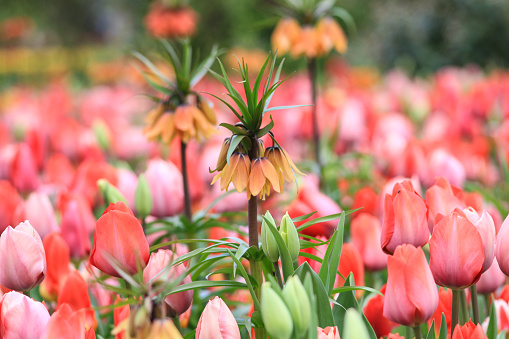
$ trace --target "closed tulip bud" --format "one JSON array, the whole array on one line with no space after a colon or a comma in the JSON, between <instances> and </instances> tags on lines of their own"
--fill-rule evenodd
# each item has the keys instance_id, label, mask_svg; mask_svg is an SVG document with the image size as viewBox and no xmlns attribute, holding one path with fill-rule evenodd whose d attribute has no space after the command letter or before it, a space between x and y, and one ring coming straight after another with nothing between
<instances>
[{"instance_id":1,"label":"closed tulip bud","mask_svg":"<svg viewBox=\"0 0 509 339\"><path fill-rule=\"evenodd\" d=\"M210 300L201 315L197 326L195 338L198 339L239 339L241 338L239 329L235 318L227 306L221 298L215 297L214 299Z\"/></svg>"},{"instance_id":2,"label":"closed tulip bud","mask_svg":"<svg viewBox=\"0 0 509 339\"><path fill-rule=\"evenodd\" d=\"M339 331L337 327L338 326L331 327L329 326L323 329L320 327L317 328L317 339L340 339Z\"/></svg>"},{"instance_id":3,"label":"closed tulip bud","mask_svg":"<svg viewBox=\"0 0 509 339\"><path fill-rule=\"evenodd\" d=\"M369 339L370 337L368 331L364 322L361 316L357 310L353 308L349 308L346 312L344 320L344 329L343 333L345 338L352 339Z\"/></svg>"},{"instance_id":4,"label":"closed tulip bud","mask_svg":"<svg viewBox=\"0 0 509 339\"><path fill-rule=\"evenodd\" d=\"M120 202L109 206L97 221L92 252L90 256L90 263L102 271L108 274L117 277L121 276L112 265L112 260L116 261L121 268L130 274L134 274L145 267L149 259L149 247L141 225L132 212L124 203Z\"/></svg>"},{"instance_id":5,"label":"closed tulip bud","mask_svg":"<svg viewBox=\"0 0 509 339\"><path fill-rule=\"evenodd\" d=\"M102 120L97 120L93 121L92 127L97 143L102 150L106 150L110 149L111 145L111 140L112 138L111 131L107 124Z\"/></svg>"},{"instance_id":6,"label":"closed tulip bud","mask_svg":"<svg viewBox=\"0 0 509 339\"><path fill-rule=\"evenodd\" d=\"M300 250L300 244L299 235L297 230L287 211L282 219L279 231L290 253L292 261L296 261L298 258Z\"/></svg>"},{"instance_id":7,"label":"closed tulip bud","mask_svg":"<svg viewBox=\"0 0 509 339\"><path fill-rule=\"evenodd\" d=\"M509 215L504 221L501 226L498 233L496 241L496 246L495 253L500 269L505 275L509 276Z\"/></svg>"},{"instance_id":8,"label":"closed tulip bud","mask_svg":"<svg viewBox=\"0 0 509 339\"><path fill-rule=\"evenodd\" d=\"M272 262L277 262L279 259L279 249L275 238L273 234L269 228L266 221L264 219L262 222L261 229L262 247L263 251L267 257ZM264 217L270 221L275 225L275 221L268 210L264 216Z\"/></svg>"},{"instance_id":9,"label":"closed tulip bud","mask_svg":"<svg viewBox=\"0 0 509 339\"><path fill-rule=\"evenodd\" d=\"M436 283L441 286L459 290L470 286L476 283L480 278L482 271L484 259L484 250L481 236L474 225L466 218L456 212L452 212L441 220L434 228L432 237L429 242L430 252L430 259L429 266L434 277Z\"/></svg>"},{"instance_id":10,"label":"closed tulip bud","mask_svg":"<svg viewBox=\"0 0 509 339\"><path fill-rule=\"evenodd\" d=\"M506 279L505 274L501 271L496 258L494 258L493 262L489 269L482 273L481 277L476 284L477 291L481 294L486 294L494 293L499 287L503 285Z\"/></svg>"},{"instance_id":11,"label":"closed tulip bud","mask_svg":"<svg viewBox=\"0 0 509 339\"><path fill-rule=\"evenodd\" d=\"M100 179L97 181L97 185L107 204L112 203L114 204L120 201L126 204L127 204L127 201L123 194L114 186L109 183L106 179Z\"/></svg>"},{"instance_id":12,"label":"closed tulip bud","mask_svg":"<svg viewBox=\"0 0 509 339\"><path fill-rule=\"evenodd\" d=\"M393 256L388 257L388 277L383 312L384 317L403 325L413 327L417 326L426 321L432 316L438 305L438 292L426 259L423 251L420 247L416 248L413 245L405 244L397 247Z\"/></svg>"},{"instance_id":13,"label":"closed tulip bud","mask_svg":"<svg viewBox=\"0 0 509 339\"><path fill-rule=\"evenodd\" d=\"M366 317L375 333L377 338L384 337L388 335L392 330L393 328L398 326L397 324L383 316L383 312L384 302L386 290L386 284L379 290L383 295L376 294L368 300L363 309L363 313Z\"/></svg>"},{"instance_id":14,"label":"closed tulip bud","mask_svg":"<svg viewBox=\"0 0 509 339\"><path fill-rule=\"evenodd\" d=\"M0 274L0 285L13 290L20 291L26 291L31 289L41 283L45 276L47 268L46 261L46 257L41 238L27 220L14 228L10 226L0 235L0 263L1 267Z\"/></svg>"},{"instance_id":15,"label":"closed tulip bud","mask_svg":"<svg viewBox=\"0 0 509 339\"><path fill-rule=\"evenodd\" d=\"M300 280L297 276L292 276L287 281L283 290L283 298L287 305L293 320L296 332L300 336L304 336L309 327L311 318L311 305L306 291Z\"/></svg>"},{"instance_id":16,"label":"closed tulip bud","mask_svg":"<svg viewBox=\"0 0 509 339\"><path fill-rule=\"evenodd\" d=\"M144 174L150 187L150 192L152 197L153 207L150 214L157 217L161 217L172 216L181 212L183 208L183 203L184 197L182 175L178 168L171 162L158 159L153 159L148 162L147 170Z\"/></svg>"},{"instance_id":17,"label":"closed tulip bud","mask_svg":"<svg viewBox=\"0 0 509 339\"><path fill-rule=\"evenodd\" d=\"M142 219L146 218L151 212L153 207L153 203L151 194L150 187L146 178L145 175L141 174L138 179L138 182L135 193L135 206L138 217Z\"/></svg>"},{"instance_id":18,"label":"closed tulip bud","mask_svg":"<svg viewBox=\"0 0 509 339\"><path fill-rule=\"evenodd\" d=\"M261 295L261 314L264 325L271 338L276 339L287 339L291 338L294 326L291 314L283 300L271 287L270 283L267 282L262 284Z\"/></svg>"},{"instance_id":19,"label":"closed tulip bud","mask_svg":"<svg viewBox=\"0 0 509 339\"><path fill-rule=\"evenodd\" d=\"M91 308L92 306L87 283L78 270L72 271L62 285L58 295L57 304L57 311L64 305L70 305L74 311L84 310L83 316L85 317L84 321L87 328L94 327L97 325L95 315L95 311Z\"/></svg>"},{"instance_id":20,"label":"closed tulip bud","mask_svg":"<svg viewBox=\"0 0 509 339\"><path fill-rule=\"evenodd\" d=\"M5 339L31 338L35 339L40 337L47 325L50 318L49 313L45 305L15 291L11 291L3 295L0 299L0 336Z\"/></svg>"}]
</instances>

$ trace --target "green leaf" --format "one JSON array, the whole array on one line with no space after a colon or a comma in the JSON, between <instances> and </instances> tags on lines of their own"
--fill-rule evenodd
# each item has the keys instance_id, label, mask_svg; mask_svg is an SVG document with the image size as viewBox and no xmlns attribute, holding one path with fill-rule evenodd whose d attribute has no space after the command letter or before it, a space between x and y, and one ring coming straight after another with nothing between
<instances>
[{"instance_id":1,"label":"green leaf","mask_svg":"<svg viewBox=\"0 0 509 339\"><path fill-rule=\"evenodd\" d=\"M342 212L338 225L338 227L333 236L334 240L331 240L324 256L323 262L327 265L322 264L319 273L320 277L324 283L328 295L331 295L337 275L343 242L344 225L346 216L344 212Z\"/></svg>"},{"instance_id":2,"label":"green leaf","mask_svg":"<svg viewBox=\"0 0 509 339\"><path fill-rule=\"evenodd\" d=\"M160 39L161 44L165 47L166 51L168 54L169 58L172 63L174 67L175 73L179 73L181 66L180 61L174 49L169 42L163 39Z\"/></svg>"},{"instance_id":3,"label":"green leaf","mask_svg":"<svg viewBox=\"0 0 509 339\"><path fill-rule=\"evenodd\" d=\"M240 244L236 251L235 256L239 261L245 253L249 248L249 245L245 244L247 243L243 243L241 244ZM235 274L237 267L237 261L234 261L233 266L233 278L235 278Z\"/></svg>"},{"instance_id":4,"label":"green leaf","mask_svg":"<svg viewBox=\"0 0 509 339\"><path fill-rule=\"evenodd\" d=\"M498 331L497 318L495 304L493 301L490 311L490 319L489 321L486 336L487 334L488 339L497 339L497 329Z\"/></svg>"},{"instance_id":5,"label":"green leaf","mask_svg":"<svg viewBox=\"0 0 509 339\"><path fill-rule=\"evenodd\" d=\"M157 91L166 95L171 95L173 92L169 89L156 83L153 81L146 75L148 73L141 70L141 68L137 66L139 65L134 65L134 66L140 73L145 80L151 87Z\"/></svg>"},{"instance_id":6,"label":"green leaf","mask_svg":"<svg viewBox=\"0 0 509 339\"><path fill-rule=\"evenodd\" d=\"M299 266L295 273L301 280L305 279L306 275L310 275L313 286L313 291L316 299L318 326L324 328L328 326L335 326L335 320L333 316L329 300L329 297L322 282L318 276L313 270L307 262L305 262Z\"/></svg>"},{"instance_id":7,"label":"green leaf","mask_svg":"<svg viewBox=\"0 0 509 339\"><path fill-rule=\"evenodd\" d=\"M344 211L340 213L330 215L318 218L316 218L305 223L297 228L299 232L306 228L318 223L323 222L325 222L341 218L342 214L348 215L352 213L352 212L357 210L351 210L349 211Z\"/></svg>"},{"instance_id":8,"label":"green leaf","mask_svg":"<svg viewBox=\"0 0 509 339\"><path fill-rule=\"evenodd\" d=\"M208 71L208 70L212 65L218 53L218 49L217 45L214 45L211 52L208 57L201 62L193 71L191 75L191 77L190 86L193 87L205 76Z\"/></svg>"},{"instance_id":9,"label":"green leaf","mask_svg":"<svg viewBox=\"0 0 509 339\"><path fill-rule=\"evenodd\" d=\"M245 280L247 285L246 285L251 295L256 310L260 310L261 308L259 301L256 295L250 279L250 277L245 269L237 257L229 250L228 251L228 252L233 261L238 265L241 274Z\"/></svg>"},{"instance_id":10,"label":"green leaf","mask_svg":"<svg viewBox=\"0 0 509 339\"><path fill-rule=\"evenodd\" d=\"M352 36L356 34L356 28L355 21L348 11L344 9L339 7L334 7L331 12L333 16L335 16L340 19L344 22L347 28L348 32L349 35Z\"/></svg>"},{"instance_id":11,"label":"green leaf","mask_svg":"<svg viewBox=\"0 0 509 339\"><path fill-rule=\"evenodd\" d=\"M334 294L352 291L361 290L372 293L378 294L382 296L384 295L379 291L370 287L362 286L343 286L341 287L335 288L332 290L332 294Z\"/></svg>"},{"instance_id":12,"label":"green leaf","mask_svg":"<svg viewBox=\"0 0 509 339\"><path fill-rule=\"evenodd\" d=\"M140 53L138 52L133 52L133 55L138 59L149 69L157 76L162 80L168 84L171 84L171 81L153 64L150 60Z\"/></svg>"},{"instance_id":13,"label":"green leaf","mask_svg":"<svg viewBox=\"0 0 509 339\"><path fill-rule=\"evenodd\" d=\"M267 98L264 105L263 110L264 111L266 110L270 103L273 96L274 92L278 85L271 91L269 88L265 91L268 93L271 92L271 93ZM274 84L276 84L279 80L280 75L285 59L283 59L280 64L277 70L274 80ZM273 87L276 85L272 86Z\"/></svg>"},{"instance_id":14,"label":"green leaf","mask_svg":"<svg viewBox=\"0 0 509 339\"><path fill-rule=\"evenodd\" d=\"M425 338L426 339L436 339L435 330L435 321L433 320L428 332Z\"/></svg>"},{"instance_id":15,"label":"green leaf","mask_svg":"<svg viewBox=\"0 0 509 339\"><path fill-rule=\"evenodd\" d=\"M280 110L296 108L303 107L314 106L310 104L302 104L304 105L299 105L281 106L274 107L264 110L264 114L271 111Z\"/></svg>"},{"instance_id":16,"label":"green leaf","mask_svg":"<svg viewBox=\"0 0 509 339\"><path fill-rule=\"evenodd\" d=\"M214 97L222 102L231 110L244 125L248 125L247 124L246 120L242 117L242 115L237 112L229 103L219 97L215 95L210 93L205 93Z\"/></svg>"},{"instance_id":17,"label":"green leaf","mask_svg":"<svg viewBox=\"0 0 509 339\"><path fill-rule=\"evenodd\" d=\"M305 277L303 284L306 290L311 306L311 310L312 314L308 332L307 339L317 339L317 333L316 329L318 325L317 304L315 295L314 294L312 278L308 272Z\"/></svg>"},{"instance_id":18,"label":"green leaf","mask_svg":"<svg viewBox=\"0 0 509 339\"><path fill-rule=\"evenodd\" d=\"M229 130L233 133L239 135L248 135L249 133L248 131L242 128L226 123L221 123L219 126L223 127Z\"/></svg>"},{"instance_id":19,"label":"green leaf","mask_svg":"<svg viewBox=\"0 0 509 339\"><path fill-rule=\"evenodd\" d=\"M239 135L234 135L231 140L229 148L227 154L227 161L229 167L230 165L230 160L231 156L235 151L235 150L245 136Z\"/></svg>"},{"instance_id":20,"label":"green leaf","mask_svg":"<svg viewBox=\"0 0 509 339\"><path fill-rule=\"evenodd\" d=\"M315 211L295 218L292 218L292 220L295 224L295 222L299 222L309 218L310 217L316 213L318 212Z\"/></svg>"},{"instance_id":21,"label":"green leaf","mask_svg":"<svg viewBox=\"0 0 509 339\"><path fill-rule=\"evenodd\" d=\"M281 236L276 227L272 222L272 221L262 216L270 230L273 234L276 240L279 249L284 280L286 280L290 276L294 274L293 263L288 249L284 241Z\"/></svg>"},{"instance_id":22,"label":"green leaf","mask_svg":"<svg viewBox=\"0 0 509 339\"><path fill-rule=\"evenodd\" d=\"M257 136L259 138L260 138L266 134L274 127L274 123L272 117L273 116L270 116L270 120L271 120L269 124L268 124L264 127L258 131Z\"/></svg>"},{"instance_id":23,"label":"green leaf","mask_svg":"<svg viewBox=\"0 0 509 339\"><path fill-rule=\"evenodd\" d=\"M260 70L255 81L253 88L253 97L256 99L254 100L258 100L258 97L259 89L262 77L271 55L269 54L263 65Z\"/></svg>"},{"instance_id":24,"label":"green leaf","mask_svg":"<svg viewBox=\"0 0 509 339\"><path fill-rule=\"evenodd\" d=\"M441 325L440 326L439 339L447 339L447 324L446 320L445 313L442 313Z\"/></svg>"},{"instance_id":25,"label":"green leaf","mask_svg":"<svg viewBox=\"0 0 509 339\"><path fill-rule=\"evenodd\" d=\"M247 288L246 284L241 282L225 280L226 281L213 281L199 280L201 281L196 281L178 286L171 290L171 291L168 295L174 294L180 292L189 290L202 289L206 289L212 287L224 287L243 288Z\"/></svg>"}]
</instances>

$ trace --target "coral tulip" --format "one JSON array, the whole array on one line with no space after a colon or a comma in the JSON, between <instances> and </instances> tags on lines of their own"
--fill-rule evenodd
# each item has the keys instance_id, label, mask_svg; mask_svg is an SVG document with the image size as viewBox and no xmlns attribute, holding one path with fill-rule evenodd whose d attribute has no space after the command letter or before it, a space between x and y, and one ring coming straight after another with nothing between
<instances>
[{"instance_id":1,"label":"coral tulip","mask_svg":"<svg viewBox=\"0 0 509 339\"><path fill-rule=\"evenodd\" d=\"M196 339L239 339L241 338L239 329L236 321L233 315L227 306L221 298L217 297L209 301L202 314L200 317L196 330Z\"/></svg>"},{"instance_id":2,"label":"coral tulip","mask_svg":"<svg viewBox=\"0 0 509 339\"><path fill-rule=\"evenodd\" d=\"M446 287L454 289L463 289L472 285L478 281L481 275L484 258L484 250L481 236L474 225L466 218L455 212L453 212L445 217L435 226L432 236L429 242L430 250L430 267L437 284Z\"/></svg>"},{"instance_id":3,"label":"coral tulip","mask_svg":"<svg viewBox=\"0 0 509 339\"><path fill-rule=\"evenodd\" d=\"M383 316L402 325L414 327L426 321L432 316L436 309L438 304L438 292L425 256L422 248L407 244L397 246L393 256L388 257L388 278L383 311Z\"/></svg>"},{"instance_id":4,"label":"coral tulip","mask_svg":"<svg viewBox=\"0 0 509 339\"><path fill-rule=\"evenodd\" d=\"M339 272L342 276L346 278L351 272L354 277L355 285L359 286L363 286L365 284L364 277L364 267L362 259L360 253L354 245L350 243L344 243L342 249L339 264ZM338 274L336 278L335 287L343 286L345 280Z\"/></svg>"},{"instance_id":5,"label":"coral tulip","mask_svg":"<svg viewBox=\"0 0 509 339\"><path fill-rule=\"evenodd\" d=\"M501 270L504 274L509 276L509 218L509 214L502 224L499 231L497 236L496 243L495 255Z\"/></svg>"},{"instance_id":6,"label":"coral tulip","mask_svg":"<svg viewBox=\"0 0 509 339\"><path fill-rule=\"evenodd\" d=\"M185 274L186 270L183 264L172 266L172 261L175 259L174 254L171 250L163 250L161 249L157 252L151 254L147 265L143 272L144 283L150 283L154 285L158 282L170 282L174 280L181 279L181 275ZM171 316L182 314L190 307L193 299L194 290L188 290L177 293L168 295L165 300L169 307ZM185 284L192 282L190 275L186 275L178 285Z\"/></svg>"},{"instance_id":7,"label":"coral tulip","mask_svg":"<svg viewBox=\"0 0 509 339\"><path fill-rule=\"evenodd\" d=\"M352 220L350 230L353 244L358 250L361 255L365 268L371 271L383 270L387 265L387 255L382 250L379 245L379 242L381 234L381 224L378 218L366 213L362 213Z\"/></svg>"},{"instance_id":8,"label":"coral tulip","mask_svg":"<svg viewBox=\"0 0 509 339\"><path fill-rule=\"evenodd\" d=\"M369 322L375 333L377 338L379 338L388 335L397 324L383 316L383 312L384 302L385 297L377 294L373 298L369 299L364 307L363 312ZM386 288L385 284L380 290L381 294L385 294Z\"/></svg>"},{"instance_id":9,"label":"coral tulip","mask_svg":"<svg viewBox=\"0 0 509 339\"><path fill-rule=\"evenodd\" d=\"M182 175L176 166L171 162L158 159L153 159L149 161L147 169L144 174L149 184L153 202L152 215L159 217L172 216L183 210L183 201L184 195L183 190Z\"/></svg>"},{"instance_id":10,"label":"coral tulip","mask_svg":"<svg viewBox=\"0 0 509 339\"><path fill-rule=\"evenodd\" d=\"M0 237L0 261L1 265L0 276L0 284L7 288L19 291L26 291L31 289L43 281L45 276L47 267L45 253L42 241L38 234L27 220L14 228L10 226L4 231Z\"/></svg>"},{"instance_id":11,"label":"coral tulip","mask_svg":"<svg viewBox=\"0 0 509 339\"><path fill-rule=\"evenodd\" d=\"M124 203L119 202L115 204L110 204L103 214L97 221L92 252L90 258L90 263L104 272L115 277L120 277L120 275L112 265L112 261L116 262L121 268L130 274L134 274L145 267L149 259L149 247L141 225L132 212Z\"/></svg>"},{"instance_id":12,"label":"coral tulip","mask_svg":"<svg viewBox=\"0 0 509 339\"><path fill-rule=\"evenodd\" d=\"M70 250L68 245L61 235L58 233L53 233L48 235L43 239L43 243L46 254L47 268L46 276L42 283L41 282L40 291L41 295L46 299L55 299L59 291L61 286L66 279L70 272Z\"/></svg>"},{"instance_id":13,"label":"coral tulip","mask_svg":"<svg viewBox=\"0 0 509 339\"><path fill-rule=\"evenodd\" d=\"M77 311L72 309L72 307L68 304L63 304L50 318L46 328L41 337L41 339L56 339L81 338L90 339L95 338L95 333L94 328L90 327L86 322L85 310L82 309Z\"/></svg>"},{"instance_id":14,"label":"coral tulip","mask_svg":"<svg viewBox=\"0 0 509 339\"><path fill-rule=\"evenodd\" d=\"M67 304L72 307L72 309L76 311L84 309L85 311L85 318L86 326L89 327L95 326L96 322L94 310L91 309L91 300L88 291L88 285L78 270L75 270L69 274L67 278L63 283L58 296L57 303L58 305L57 310L65 304Z\"/></svg>"},{"instance_id":15,"label":"coral tulip","mask_svg":"<svg viewBox=\"0 0 509 339\"><path fill-rule=\"evenodd\" d=\"M430 187L426 192L426 203L429 209L429 222L430 232L433 232L434 226L439 220L437 220L437 215L439 218L449 214L456 208L464 209L466 207L461 195L462 195L461 189L450 185L449 181L443 177L435 179L435 184Z\"/></svg>"},{"instance_id":16,"label":"coral tulip","mask_svg":"<svg viewBox=\"0 0 509 339\"><path fill-rule=\"evenodd\" d=\"M462 326L461 327L458 323L455 328L453 334L452 339L483 339L488 338L484 333L482 328L480 324L474 324L470 319L470 321Z\"/></svg>"},{"instance_id":17,"label":"coral tulip","mask_svg":"<svg viewBox=\"0 0 509 339\"><path fill-rule=\"evenodd\" d=\"M427 207L423 200L414 189L411 181L407 180L397 184L393 187L392 195L387 194L385 198L383 222L381 234L381 246L384 252L388 254L392 254L397 246L403 244L411 244L415 246L424 246L428 241L429 237L429 233L427 217Z\"/></svg>"},{"instance_id":18,"label":"coral tulip","mask_svg":"<svg viewBox=\"0 0 509 339\"><path fill-rule=\"evenodd\" d=\"M317 339L340 339L339 331L337 327L338 326L331 327L329 326L323 329L319 327L317 329Z\"/></svg>"},{"instance_id":19,"label":"coral tulip","mask_svg":"<svg viewBox=\"0 0 509 339\"><path fill-rule=\"evenodd\" d=\"M50 318L47 308L43 304L32 299L20 293L12 291L5 294L0 300L0 337L4 339L16 339L20 338L35 339L39 338L46 327Z\"/></svg>"},{"instance_id":20,"label":"coral tulip","mask_svg":"<svg viewBox=\"0 0 509 339\"><path fill-rule=\"evenodd\" d=\"M19 190L23 192L29 192L37 189L40 183L38 176L38 172L36 160L34 155L28 144L24 143L18 146L18 149L11 165L10 178L14 186Z\"/></svg>"}]
</instances>

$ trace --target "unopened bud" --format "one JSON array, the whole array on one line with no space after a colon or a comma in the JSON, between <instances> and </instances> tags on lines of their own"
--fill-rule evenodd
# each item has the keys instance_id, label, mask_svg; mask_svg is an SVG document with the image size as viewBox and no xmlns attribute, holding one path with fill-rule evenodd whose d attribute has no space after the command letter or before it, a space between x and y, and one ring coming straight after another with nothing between
<instances>
[{"instance_id":1,"label":"unopened bud","mask_svg":"<svg viewBox=\"0 0 509 339\"><path fill-rule=\"evenodd\" d=\"M92 127L97 143L102 150L107 150L110 148L111 142L111 133L110 129L106 124L104 121L99 119L94 121Z\"/></svg>"},{"instance_id":2,"label":"unopened bud","mask_svg":"<svg viewBox=\"0 0 509 339\"><path fill-rule=\"evenodd\" d=\"M287 305L293 320L295 329L299 337L303 337L309 328L311 317L311 305L306 291L300 280L297 276L292 276L287 281L283 290L283 298Z\"/></svg>"},{"instance_id":3,"label":"unopened bud","mask_svg":"<svg viewBox=\"0 0 509 339\"><path fill-rule=\"evenodd\" d=\"M361 316L357 310L353 308L349 308L346 312L344 320L344 333L343 337L348 338L365 339L369 339L370 337L364 321Z\"/></svg>"},{"instance_id":4,"label":"unopened bud","mask_svg":"<svg viewBox=\"0 0 509 339\"><path fill-rule=\"evenodd\" d=\"M135 207L138 217L142 219L146 218L151 212L153 207L153 203L149 184L144 174L141 174L138 179L138 181L135 193Z\"/></svg>"},{"instance_id":5,"label":"unopened bud","mask_svg":"<svg viewBox=\"0 0 509 339\"><path fill-rule=\"evenodd\" d=\"M300 250L300 242L298 233L296 228L292 220L288 214L288 212L286 212L282 219L280 227L280 233L290 253L292 261L296 261L298 258Z\"/></svg>"},{"instance_id":6,"label":"unopened bud","mask_svg":"<svg viewBox=\"0 0 509 339\"><path fill-rule=\"evenodd\" d=\"M267 331L272 339L290 339L293 331L293 322L292 317L285 303L282 299L271 287L270 283L267 282L262 285L261 292L261 310L263 323Z\"/></svg>"},{"instance_id":7,"label":"unopened bud","mask_svg":"<svg viewBox=\"0 0 509 339\"><path fill-rule=\"evenodd\" d=\"M120 201L124 202L127 206L128 205L127 201L123 194L114 186L111 184L105 179L100 179L97 181L97 185L104 199L107 204L112 203L116 203Z\"/></svg>"},{"instance_id":8,"label":"unopened bud","mask_svg":"<svg viewBox=\"0 0 509 339\"><path fill-rule=\"evenodd\" d=\"M275 238L265 220L262 221L261 229L262 247L263 251L267 257L271 262L277 262L279 258L279 249ZM264 217L275 225L275 221L268 210L264 216Z\"/></svg>"}]
</instances>

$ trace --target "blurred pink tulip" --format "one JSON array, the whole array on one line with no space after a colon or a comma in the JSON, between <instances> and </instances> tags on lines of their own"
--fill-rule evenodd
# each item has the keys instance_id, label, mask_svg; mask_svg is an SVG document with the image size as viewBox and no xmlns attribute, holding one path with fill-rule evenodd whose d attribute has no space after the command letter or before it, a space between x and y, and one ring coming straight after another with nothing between
<instances>
[{"instance_id":1,"label":"blurred pink tulip","mask_svg":"<svg viewBox=\"0 0 509 339\"><path fill-rule=\"evenodd\" d=\"M47 324L47 326L40 339L66 339L71 338L76 339L80 338L87 339L95 338L95 333L94 328L86 324L86 314L84 309L77 310L73 310L69 304L63 304L56 312L52 314Z\"/></svg>"},{"instance_id":2,"label":"blurred pink tulip","mask_svg":"<svg viewBox=\"0 0 509 339\"><path fill-rule=\"evenodd\" d=\"M437 216L440 218L449 214L456 208L464 209L466 206L461 197L462 193L460 189L451 185L447 179L443 177L435 179L435 184L430 187L426 192L426 203L429 209L429 223L430 231L432 234L435 224L440 220L437 220Z\"/></svg>"},{"instance_id":3,"label":"blurred pink tulip","mask_svg":"<svg viewBox=\"0 0 509 339\"><path fill-rule=\"evenodd\" d=\"M497 236L496 243L495 255L501 270L505 275L509 276L509 214L502 224L502 225Z\"/></svg>"},{"instance_id":4,"label":"blurred pink tulip","mask_svg":"<svg viewBox=\"0 0 509 339\"><path fill-rule=\"evenodd\" d=\"M48 234L59 230L53 207L49 198L45 193L32 192L24 204L24 217L29 220L32 220L33 226L41 237L44 238Z\"/></svg>"},{"instance_id":5,"label":"blurred pink tulip","mask_svg":"<svg viewBox=\"0 0 509 339\"><path fill-rule=\"evenodd\" d=\"M0 237L0 261L1 265L0 276L0 285L18 291L27 291L41 283L45 276L47 267L45 253L42 240L36 231L27 220L14 228L10 226L4 231Z\"/></svg>"},{"instance_id":6,"label":"blurred pink tulip","mask_svg":"<svg viewBox=\"0 0 509 339\"><path fill-rule=\"evenodd\" d=\"M94 227L95 219L89 206L83 199L71 199L64 204L62 213L61 234L68 244L71 251L71 256L75 258L83 258L89 254L91 248L89 234L90 233L89 229Z\"/></svg>"},{"instance_id":7,"label":"blurred pink tulip","mask_svg":"<svg viewBox=\"0 0 509 339\"><path fill-rule=\"evenodd\" d=\"M438 304L438 292L425 256L422 248L408 244L404 244L397 247L393 256L389 256L388 261L388 277L383 310L384 317L402 325L414 327L426 322L432 316L436 309Z\"/></svg>"},{"instance_id":8,"label":"blurred pink tulip","mask_svg":"<svg viewBox=\"0 0 509 339\"><path fill-rule=\"evenodd\" d=\"M483 272L480 279L476 284L477 289L478 293L483 294L489 294L495 292L499 287L503 285L506 279L505 274L501 271L496 258L495 257L490 268Z\"/></svg>"},{"instance_id":9,"label":"blurred pink tulip","mask_svg":"<svg viewBox=\"0 0 509 339\"><path fill-rule=\"evenodd\" d=\"M149 161L145 175L150 187L153 204L152 215L159 217L172 216L182 211L183 207L183 188L182 175L178 169L173 163L159 159L153 159Z\"/></svg>"},{"instance_id":10,"label":"blurred pink tulip","mask_svg":"<svg viewBox=\"0 0 509 339\"><path fill-rule=\"evenodd\" d=\"M18 144L18 149L12 163L10 173L10 178L14 186L21 192L29 192L37 189L40 183L36 160L34 155L27 143Z\"/></svg>"},{"instance_id":11,"label":"blurred pink tulip","mask_svg":"<svg viewBox=\"0 0 509 339\"><path fill-rule=\"evenodd\" d=\"M429 233L427 217L427 209L426 205L421 197L414 189L411 181L407 180L395 185L392 192L392 195L386 194L385 198L383 222L381 233L381 246L383 251L388 254L392 254L397 246L403 244L411 244L415 246L424 246L428 241L429 237Z\"/></svg>"},{"instance_id":12,"label":"blurred pink tulip","mask_svg":"<svg viewBox=\"0 0 509 339\"><path fill-rule=\"evenodd\" d=\"M228 307L221 298L216 296L214 299L210 300L201 315L196 329L196 339L239 339L241 338L239 329L236 320Z\"/></svg>"},{"instance_id":13,"label":"blurred pink tulip","mask_svg":"<svg viewBox=\"0 0 509 339\"><path fill-rule=\"evenodd\" d=\"M331 327L329 326L324 328L318 327L317 330L317 339L340 339L339 331L337 327L338 326Z\"/></svg>"},{"instance_id":14,"label":"blurred pink tulip","mask_svg":"<svg viewBox=\"0 0 509 339\"><path fill-rule=\"evenodd\" d=\"M178 257L170 250L160 250L151 254L147 265L143 272L144 282L155 286L155 282L171 282L177 279L181 279L181 277L187 271L183 264L171 266L173 261ZM171 316L179 315L185 312L191 305L193 298L194 291L192 290L185 291L168 295L165 300L169 307ZM180 285L190 283L192 278L187 274L179 284Z\"/></svg>"},{"instance_id":15,"label":"blurred pink tulip","mask_svg":"<svg viewBox=\"0 0 509 339\"><path fill-rule=\"evenodd\" d=\"M4 339L39 339L47 326L50 316L48 311L45 305L17 292L13 291L5 294L0 300L0 337Z\"/></svg>"},{"instance_id":16,"label":"blurred pink tulip","mask_svg":"<svg viewBox=\"0 0 509 339\"><path fill-rule=\"evenodd\" d=\"M381 224L378 218L366 213L362 213L352 220L350 229L351 237L354 246L358 249L363 261L365 268L370 271L375 271L384 269L387 265L387 254L384 253L379 245L381 234Z\"/></svg>"},{"instance_id":17,"label":"blurred pink tulip","mask_svg":"<svg viewBox=\"0 0 509 339\"><path fill-rule=\"evenodd\" d=\"M465 169L461 163L458 159L448 152L442 149L438 149L429 154L429 161L428 161L432 178L435 177L442 176L446 178L452 185L460 187L462 186L466 178L466 173Z\"/></svg>"},{"instance_id":18,"label":"blurred pink tulip","mask_svg":"<svg viewBox=\"0 0 509 339\"><path fill-rule=\"evenodd\" d=\"M483 272L487 271L492 264L494 258L496 234L493 218L484 210L480 216L472 207L470 207L463 210L463 212L468 220L476 227L480 234L483 243L484 251L485 256L483 266Z\"/></svg>"},{"instance_id":19,"label":"blurred pink tulip","mask_svg":"<svg viewBox=\"0 0 509 339\"><path fill-rule=\"evenodd\" d=\"M123 194L127 201L128 205L134 208L135 204L135 196L136 188L138 183L138 179L135 173L127 169L117 169L117 184L116 186L121 193Z\"/></svg>"}]
</instances>

